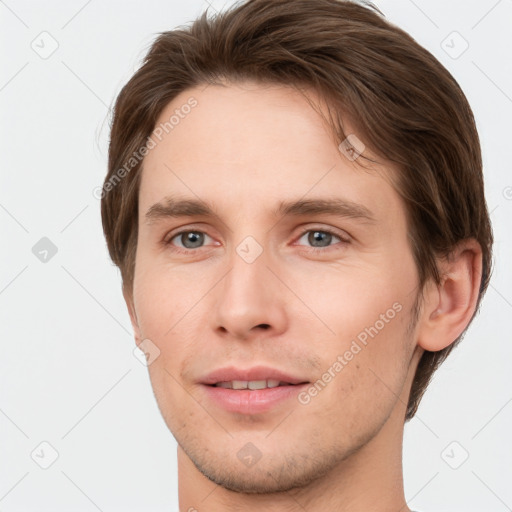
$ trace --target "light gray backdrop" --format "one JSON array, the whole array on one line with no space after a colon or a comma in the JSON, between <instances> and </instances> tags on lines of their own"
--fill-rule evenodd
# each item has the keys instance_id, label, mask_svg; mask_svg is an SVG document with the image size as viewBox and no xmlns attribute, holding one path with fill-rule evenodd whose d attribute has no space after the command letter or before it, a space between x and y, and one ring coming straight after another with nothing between
<instances>
[{"instance_id":1,"label":"light gray backdrop","mask_svg":"<svg viewBox=\"0 0 512 512\"><path fill-rule=\"evenodd\" d=\"M208 4L200 0L101 1L97 0L48 1L0 0L1 30L0 104L1 112L0 155L1 159L0 214L1 259L0 274L1 353L0 364L0 512L31 511L177 511L176 445L158 412L145 368L135 356L130 324L121 293L119 273L109 261L100 223L99 202L92 193L102 182L106 169L109 110L117 93L137 67L156 34L193 20ZM512 390L510 372L512 349L509 321L512 315L511 264L512 176L510 170L512 95L512 0L382 0L376 2L390 20L405 29L442 61L461 84L475 112L483 147L487 196L496 235L494 276L480 313L465 339L437 373L415 418L406 426L404 452L405 491L410 507L421 512L501 512L512 510L511 461ZM221 10L224 1L210 1L213 9Z\"/></svg>"}]
</instances>

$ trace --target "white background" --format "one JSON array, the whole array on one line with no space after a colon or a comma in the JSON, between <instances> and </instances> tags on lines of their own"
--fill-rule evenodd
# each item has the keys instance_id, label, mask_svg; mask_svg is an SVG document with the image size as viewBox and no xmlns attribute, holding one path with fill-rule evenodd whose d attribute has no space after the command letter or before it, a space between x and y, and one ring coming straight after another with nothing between
<instances>
[{"instance_id":1,"label":"white background","mask_svg":"<svg viewBox=\"0 0 512 512\"><path fill-rule=\"evenodd\" d=\"M130 323L121 294L119 271L110 263L101 229L99 203L91 192L102 183L106 171L109 110L122 86L135 71L157 33L191 21L208 5L200 0L150 0L143 2L84 0L35 2L8 0L0 2L1 71L0 76L1 144L0 233L2 246L0 272L1 355L0 366L0 511L177 511L176 443L159 415L145 367L134 357ZM483 147L486 193L496 236L494 276L480 312L463 342L437 372L415 418L406 425L404 449L405 492L410 508L424 512L512 511L511 466L512 390L510 372L512 349L509 321L512 315L511 264L512 177L510 167L512 96L512 1L377 0L387 18L410 33L451 71L466 93L476 117ZM59 251L44 264L33 254L32 247L43 237L48 237ZM45 60L33 48L44 38L47 51L55 39L59 48ZM43 441L58 451L58 459L47 469L42 469L30 456L42 463L51 461L52 451ZM456 31L470 44L458 58L452 58L464 42L451 32ZM457 469L448 466L460 464L467 451L469 458ZM221 9L223 0L211 2L214 9Z\"/></svg>"}]
</instances>

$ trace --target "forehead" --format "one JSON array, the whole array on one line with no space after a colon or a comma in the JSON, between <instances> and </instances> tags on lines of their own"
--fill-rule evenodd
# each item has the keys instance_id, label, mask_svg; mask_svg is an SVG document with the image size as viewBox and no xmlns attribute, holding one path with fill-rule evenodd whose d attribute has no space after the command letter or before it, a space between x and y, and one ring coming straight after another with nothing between
<instances>
[{"instance_id":1,"label":"forehead","mask_svg":"<svg viewBox=\"0 0 512 512\"><path fill-rule=\"evenodd\" d=\"M139 201L142 214L154 203L171 194L206 200L210 204L215 203L221 209L243 204L245 208L254 212L266 207L274 210L278 202L312 195L331 198L338 195L351 201L368 205L380 215L392 209L401 209L399 197L387 179L393 171L390 167L363 164L368 168L364 169L340 150L326 121L297 90L286 86L258 84L247 82L242 84L201 86L184 91L168 104L159 117L152 136L154 146L144 159ZM345 121L345 133L352 134L350 124ZM313 92L307 94L313 101L317 100ZM318 102L320 110L325 108Z\"/></svg>"}]
</instances>

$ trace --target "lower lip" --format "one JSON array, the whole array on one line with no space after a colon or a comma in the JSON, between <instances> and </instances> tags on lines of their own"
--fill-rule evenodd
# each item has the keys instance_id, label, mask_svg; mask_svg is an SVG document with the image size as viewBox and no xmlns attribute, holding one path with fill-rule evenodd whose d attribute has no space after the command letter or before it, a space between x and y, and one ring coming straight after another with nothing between
<instances>
[{"instance_id":1,"label":"lower lip","mask_svg":"<svg viewBox=\"0 0 512 512\"><path fill-rule=\"evenodd\" d=\"M295 385L280 386L273 388L269 388L258 390L236 390L207 385L202 385L206 393L209 398L218 405L229 412L248 414L255 414L267 412L282 403L293 398L296 399L301 390L307 387L308 383Z\"/></svg>"}]
</instances>

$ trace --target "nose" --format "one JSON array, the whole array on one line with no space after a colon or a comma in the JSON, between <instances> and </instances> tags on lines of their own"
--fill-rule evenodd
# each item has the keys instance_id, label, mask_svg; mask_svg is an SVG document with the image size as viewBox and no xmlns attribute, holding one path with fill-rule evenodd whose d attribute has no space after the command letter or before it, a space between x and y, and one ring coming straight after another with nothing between
<instances>
[{"instance_id":1,"label":"nose","mask_svg":"<svg viewBox=\"0 0 512 512\"><path fill-rule=\"evenodd\" d=\"M266 337L275 336L285 331L287 327L287 318L285 308L285 288L276 275L275 265L272 265L267 251L263 250L254 260L245 256L244 249L248 247L241 244L238 249L234 248L230 261L230 269L221 282L215 289L213 322L215 330L223 337L241 340L246 340L256 337L261 337L264 331Z\"/></svg>"}]
</instances>

